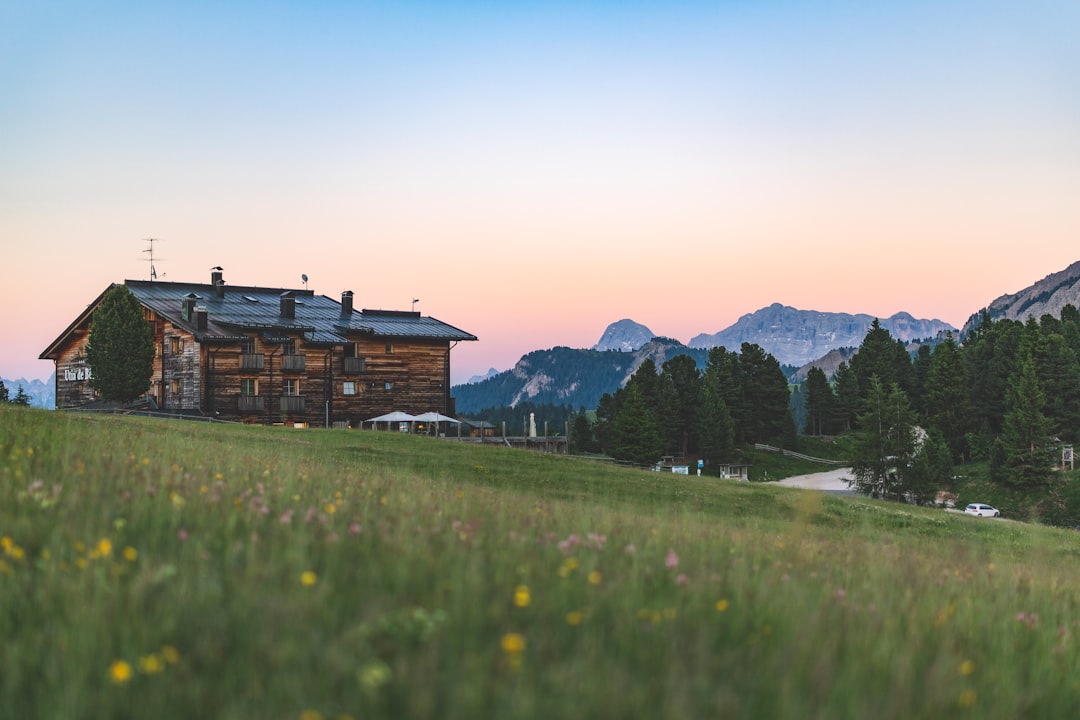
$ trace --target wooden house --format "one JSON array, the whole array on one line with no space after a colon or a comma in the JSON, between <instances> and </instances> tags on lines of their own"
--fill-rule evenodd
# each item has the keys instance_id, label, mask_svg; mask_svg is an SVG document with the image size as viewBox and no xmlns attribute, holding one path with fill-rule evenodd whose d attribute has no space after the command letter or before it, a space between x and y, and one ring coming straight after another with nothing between
<instances>
[{"instance_id":1,"label":"wooden house","mask_svg":"<svg viewBox=\"0 0 1080 720\"><path fill-rule=\"evenodd\" d=\"M362 420L396 410L416 414L433 411L452 416L455 410L450 391L450 353L459 341L475 341L477 337L419 312L354 309L352 291L342 293L341 302L308 290L226 286L220 269L213 270L210 284L126 280L125 284L142 305L153 334L156 350L148 402L164 412L201 415L253 423L359 427ZM99 399L89 385L90 371L84 359L93 313L105 295L103 291L40 356L56 363L56 408L69 409L89 406Z\"/></svg>"}]
</instances>

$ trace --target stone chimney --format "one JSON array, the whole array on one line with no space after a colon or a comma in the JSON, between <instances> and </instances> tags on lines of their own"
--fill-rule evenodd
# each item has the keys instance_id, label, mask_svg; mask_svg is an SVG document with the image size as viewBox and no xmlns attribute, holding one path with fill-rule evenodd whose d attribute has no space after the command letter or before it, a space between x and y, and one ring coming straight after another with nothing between
<instances>
[{"instance_id":1,"label":"stone chimney","mask_svg":"<svg viewBox=\"0 0 1080 720\"><path fill-rule=\"evenodd\" d=\"M295 299L290 291L280 294L280 317L287 319L295 319Z\"/></svg>"},{"instance_id":2,"label":"stone chimney","mask_svg":"<svg viewBox=\"0 0 1080 720\"><path fill-rule=\"evenodd\" d=\"M351 315L353 312L353 292L348 290L342 293L341 300L341 315Z\"/></svg>"}]
</instances>

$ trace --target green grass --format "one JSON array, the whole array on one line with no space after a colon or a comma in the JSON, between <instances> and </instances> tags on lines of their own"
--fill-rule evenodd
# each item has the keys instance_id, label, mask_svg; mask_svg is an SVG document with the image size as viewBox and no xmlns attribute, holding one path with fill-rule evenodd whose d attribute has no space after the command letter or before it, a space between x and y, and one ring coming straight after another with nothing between
<instances>
[{"instance_id":1,"label":"green grass","mask_svg":"<svg viewBox=\"0 0 1080 720\"><path fill-rule=\"evenodd\" d=\"M1080 631L1080 533L770 486L623 469L577 459L389 433L205 425L0 408L0 653L0 691L6 716L25 718L650 717L908 718L913 717L1069 717L1080 707L1077 636Z\"/></svg>"}]
</instances>

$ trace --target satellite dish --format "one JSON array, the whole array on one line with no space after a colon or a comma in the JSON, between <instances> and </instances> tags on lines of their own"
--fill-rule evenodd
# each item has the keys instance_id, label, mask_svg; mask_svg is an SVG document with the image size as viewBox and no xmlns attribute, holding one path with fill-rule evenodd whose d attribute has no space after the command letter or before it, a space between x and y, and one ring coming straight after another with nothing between
<instances>
[{"instance_id":1,"label":"satellite dish","mask_svg":"<svg viewBox=\"0 0 1080 720\"><path fill-rule=\"evenodd\" d=\"M302 281L305 283L309 282L308 281L308 277L306 274L302 274Z\"/></svg>"}]
</instances>

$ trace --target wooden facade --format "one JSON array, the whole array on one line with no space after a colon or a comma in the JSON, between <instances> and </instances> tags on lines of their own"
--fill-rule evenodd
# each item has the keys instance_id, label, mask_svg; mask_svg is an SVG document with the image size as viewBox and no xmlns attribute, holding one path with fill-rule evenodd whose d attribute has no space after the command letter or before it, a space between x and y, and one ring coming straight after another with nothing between
<instances>
[{"instance_id":1,"label":"wooden facade","mask_svg":"<svg viewBox=\"0 0 1080 720\"><path fill-rule=\"evenodd\" d=\"M125 283L142 304L153 333L156 351L147 402L161 411L203 415L251 423L358 427L363 420L396 410L416 414L433 411L452 416L455 410L450 391L450 352L455 343L476 337L416 312L352 309L352 292L343 293L341 302L308 291L249 287L226 288L217 271L209 285L131 281ZM40 356L55 361L57 409L86 407L98 400L89 385L89 370L84 360L92 314L104 293Z\"/></svg>"}]
</instances>

